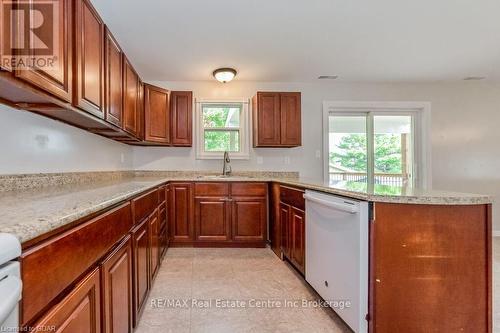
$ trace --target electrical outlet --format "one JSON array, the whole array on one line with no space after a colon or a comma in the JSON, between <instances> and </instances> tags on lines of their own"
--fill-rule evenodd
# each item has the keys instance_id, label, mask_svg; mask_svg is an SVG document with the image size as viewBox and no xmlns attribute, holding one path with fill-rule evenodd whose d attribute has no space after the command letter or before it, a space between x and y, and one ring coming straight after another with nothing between
<instances>
[{"instance_id":1,"label":"electrical outlet","mask_svg":"<svg viewBox=\"0 0 500 333\"><path fill-rule=\"evenodd\" d=\"M259 156L257 158L257 164L262 165L263 163L263 157Z\"/></svg>"},{"instance_id":2,"label":"electrical outlet","mask_svg":"<svg viewBox=\"0 0 500 333\"><path fill-rule=\"evenodd\" d=\"M315 153L316 157L317 158L319 158L317 159L321 158L321 151L320 150L316 150L316 155Z\"/></svg>"},{"instance_id":3,"label":"electrical outlet","mask_svg":"<svg viewBox=\"0 0 500 333\"><path fill-rule=\"evenodd\" d=\"M123 163L125 162L125 158L124 153L121 153L120 159L122 164Z\"/></svg>"},{"instance_id":4,"label":"electrical outlet","mask_svg":"<svg viewBox=\"0 0 500 333\"><path fill-rule=\"evenodd\" d=\"M285 164L288 165L291 163L290 157L289 156L285 156L284 161Z\"/></svg>"}]
</instances>

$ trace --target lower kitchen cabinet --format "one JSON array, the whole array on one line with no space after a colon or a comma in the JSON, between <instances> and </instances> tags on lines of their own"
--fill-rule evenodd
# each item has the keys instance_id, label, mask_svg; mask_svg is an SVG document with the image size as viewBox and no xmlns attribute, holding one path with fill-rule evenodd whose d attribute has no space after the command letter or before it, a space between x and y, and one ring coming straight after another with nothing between
<instances>
[{"instance_id":1,"label":"lower kitchen cabinet","mask_svg":"<svg viewBox=\"0 0 500 333\"><path fill-rule=\"evenodd\" d=\"M150 258L149 219L145 218L132 232L133 254L133 269L134 273L133 280L134 284L133 289L134 293L133 294L134 315L133 317L134 327L137 327L138 319L145 303L149 291L150 285L149 262Z\"/></svg>"},{"instance_id":2,"label":"lower kitchen cabinet","mask_svg":"<svg viewBox=\"0 0 500 333\"><path fill-rule=\"evenodd\" d=\"M160 262L160 244L159 240L160 234L160 222L158 212L158 210L154 210L156 211L149 217L149 231L150 243L149 241L150 247L150 254L149 263L151 279L155 276L158 270Z\"/></svg>"},{"instance_id":3,"label":"lower kitchen cabinet","mask_svg":"<svg viewBox=\"0 0 500 333\"><path fill-rule=\"evenodd\" d=\"M99 269L95 269L78 283L66 297L45 314L42 318L29 328L32 332L45 332L50 327L54 327L53 331L61 333L87 333L101 333L101 320L100 277Z\"/></svg>"},{"instance_id":4,"label":"lower kitchen cabinet","mask_svg":"<svg viewBox=\"0 0 500 333\"><path fill-rule=\"evenodd\" d=\"M253 242L260 242L265 243L267 238L267 202L266 198L232 197L232 238L234 241Z\"/></svg>"},{"instance_id":5,"label":"lower kitchen cabinet","mask_svg":"<svg viewBox=\"0 0 500 333\"><path fill-rule=\"evenodd\" d=\"M22 330L45 331L50 326L54 326L56 332L79 333L131 333L137 324L155 276L158 271L167 245L166 238L167 231L166 200L169 196L165 186L148 191L80 224L32 244L24 250L21 256L21 262L23 277L23 300L20 304L20 322ZM40 276L50 276L50 279L40 279Z\"/></svg>"},{"instance_id":6,"label":"lower kitchen cabinet","mask_svg":"<svg viewBox=\"0 0 500 333\"><path fill-rule=\"evenodd\" d=\"M303 198L304 193L302 190L281 186L280 191L279 216L279 221L280 228L279 233L281 237L280 241L281 245L281 250L284 258L287 258L303 275L305 272L305 202Z\"/></svg>"},{"instance_id":7,"label":"lower kitchen cabinet","mask_svg":"<svg viewBox=\"0 0 500 333\"><path fill-rule=\"evenodd\" d=\"M170 230L173 243L192 243L194 235L193 221L192 188L192 183L174 183L170 185L170 203L169 207L171 216L170 221Z\"/></svg>"},{"instance_id":8,"label":"lower kitchen cabinet","mask_svg":"<svg viewBox=\"0 0 500 333\"><path fill-rule=\"evenodd\" d=\"M221 246L246 247L250 246L265 247L267 240L268 184L252 182L198 182L194 183L170 183L170 212L171 220L170 229L174 246Z\"/></svg>"},{"instance_id":9,"label":"lower kitchen cabinet","mask_svg":"<svg viewBox=\"0 0 500 333\"><path fill-rule=\"evenodd\" d=\"M160 238L161 256L162 259L165 255L169 245L169 227L168 229L169 221L169 210L168 208L170 204L170 185L168 185L163 189L165 196L163 205L164 206L160 205Z\"/></svg>"},{"instance_id":10,"label":"lower kitchen cabinet","mask_svg":"<svg viewBox=\"0 0 500 333\"><path fill-rule=\"evenodd\" d=\"M290 236L291 234L289 230L290 228L290 213L291 209L290 205L280 202L279 205L279 217L280 223L281 245L281 251L284 257L291 257L291 241Z\"/></svg>"},{"instance_id":11,"label":"lower kitchen cabinet","mask_svg":"<svg viewBox=\"0 0 500 333\"><path fill-rule=\"evenodd\" d=\"M120 244L101 264L101 273L103 293L102 292L103 320L103 333L128 333L132 332L132 263L132 246L131 237L128 235Z\"/></svg>"},{"instance_id":12,"label":"lower kitchen cabinet","mask_svg":"<svg viewBox=\"0 0 500 333\"><path fill-rule=\"evenodd\" d=\"M195 223L196 241L229 241L231 236L230 230L229 215L230 207L228 204L230 199L223 197L197 197L195 200Z\"/></svg>"},{"instance_id":13,"label":"lower kitchen cabinet","mask_svg":"<svg viewBox=\"0 0 500 333\"><path fill-rule=\"evenodd\" d=\"M297 269L303 273L305 273L305 212L295 207L291 207L290 214L289 225L290 227L289 232L291 236L290 253L290 258L291 262L295 265Z\"/></svg>"},{"instance_id":14,"label":"lower kitchen cabinet","mask_svg":"<svg viewBox=\"0 0 500 333\"><path fill-rule=\"evenodd\" d=\"M280 185L276 183L271 183L269 186L269 236L270 246L273 251L277 256L281 256L281 237L280 210Z\"/></svg>"}]
</instances>

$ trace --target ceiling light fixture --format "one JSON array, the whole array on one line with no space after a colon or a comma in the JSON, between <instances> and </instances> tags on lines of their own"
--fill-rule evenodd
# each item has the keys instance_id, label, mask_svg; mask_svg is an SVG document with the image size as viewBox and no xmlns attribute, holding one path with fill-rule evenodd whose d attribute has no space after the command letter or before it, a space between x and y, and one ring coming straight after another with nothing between
<instances>
[{"instance_id":1,"label":"ceiling light fixture","mask_svg":"<svg viewBox=\"0 0 500 333\"><path fill-rule=\"evenodd\" d=\"M237 72L235 69L231 68L218 68L220 69L216 69L213 73L213 77L214 75L215 79L222 83L226 83L231 81L236 76Z\"/></svg>"},{"instance_id":2,"label":"ceiling light fixture","mask_svg":"<svg viewBox=\"0 0 500 333\"><path fill-rule=\"evenodd\" d=\"M338 79L338 76L336 75L322 75L317 78L319 79L328 79L333 80Z\"/></svg>"}]
</instances>

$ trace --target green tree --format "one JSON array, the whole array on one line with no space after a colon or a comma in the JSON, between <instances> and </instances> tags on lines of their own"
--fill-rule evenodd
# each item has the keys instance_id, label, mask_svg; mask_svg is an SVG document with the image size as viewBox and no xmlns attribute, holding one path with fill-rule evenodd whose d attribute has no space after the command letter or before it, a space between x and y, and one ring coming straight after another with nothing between
<instances>
[{"instance_id":1,"label":"green tree","mask_svg":"<svg viewBox=\"0 0 500 333\"><path fill-rule=\"evenodd\" d=\"M362 172L366 172L367 168L367 154L366 135L362 134L352 134L343 136L335 151L335 152L330 153L330 162L335 165L339 165L350 170Z\"/></svg>"},{"instance_id":2,"label":"green tree","mask_svg":"<svg viewBox=\"0 0 500 333\"><path fill-rule=\"evenodd\" d=\"M215 131L205 130L205 151L237 151L239 146L239 137L237 131ZM230 107L222 107L216 106L214 107L207 107L203 109L203 120L205 128L221 128L226 126L226 122L230 112Z\"/></svg>"},{"instance_id":3,"label":"green tree","mask_svg":"<svg viewBox=\"0 0 500 333\"><path fill-rule=\"evenodd\" d=\"M335 152L330 153L330 162L335 165L339 165L348 169L359 172L366 172L367 168L367 143L365 134L350 134L342 137L339 143ZM375 134L374 138L375 150L375 162L375 173L402 173L401 136L394 134Z\"/></svg>"},{"instance_id":4,"label":"green tree","mask_svg":"<svg viewBox=\"0 0 500 333\"><path fill-rule=\"evenodd\" d=\"M398 174L402 173L402 164L401 141L401 136L394 134L376 134L374 140L375 138L375 172L380 173L385 173Z\"/></svg>"}]
</instances>

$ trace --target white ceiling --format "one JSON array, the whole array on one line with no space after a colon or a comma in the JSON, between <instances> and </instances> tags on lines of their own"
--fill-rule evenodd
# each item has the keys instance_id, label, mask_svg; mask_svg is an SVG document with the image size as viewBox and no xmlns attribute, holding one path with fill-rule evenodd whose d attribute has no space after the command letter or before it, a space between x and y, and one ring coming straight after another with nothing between
<instances>
[{"instance_id":1,"label":"white ceiling","mask_svg":"<svg viewBox=\"0 0 500 333\"><path fill-rule=\"evenodd\" d=\"M341 81L403 82L456 81L468 76L487 76L489 80L500 80L500 0L494 0L96 0L92 1L121 44L136 68L146 80L173 81L212 80L211 72L218 67L229 66L238 69L237 79L251 81L313 81L320 75L339 75Z\"/></svg>"}]
</instances>

